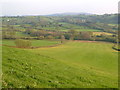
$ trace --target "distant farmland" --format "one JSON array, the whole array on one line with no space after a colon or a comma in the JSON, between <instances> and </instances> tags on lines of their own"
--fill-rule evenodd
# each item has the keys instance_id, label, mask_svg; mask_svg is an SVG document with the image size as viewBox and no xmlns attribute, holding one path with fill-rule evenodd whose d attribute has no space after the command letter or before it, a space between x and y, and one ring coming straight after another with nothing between
<instances>
[{"instance_id":1,"label":"distant farmland","mask_svg":"<svg viewBox=\"0 0 120 90\"><path fill-rule=\"evenodd\" d=\"M46 16L42 15L28 16L3 16L1 22L2 20L1 36L0 41L2 48L1 52L2 58L2 74L0 71L2 78L2 88L24 88L28 89L33 88L56 88L54 89L61 88L118 88L118 56L120 47L120 41L118 37L118 26L117 24L118 14L110 14L98 15L94 14L86 15L82 14L74 15L66 15L63 14L59 15L51 15Z\"/></svg>"}]
</instances>

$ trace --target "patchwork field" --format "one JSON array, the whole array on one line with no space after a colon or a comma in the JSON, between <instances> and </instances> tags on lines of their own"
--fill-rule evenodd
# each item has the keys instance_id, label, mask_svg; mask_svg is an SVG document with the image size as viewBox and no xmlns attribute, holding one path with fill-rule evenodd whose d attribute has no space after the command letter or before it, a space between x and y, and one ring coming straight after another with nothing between
<instances>
[{"instance_id":1,"label":"patchwork field","mask_svg":"<svg viewBox=\"0 0 120 90\"><path fill-rule=\"evenodd\" d=\"M102 32L93 32L94 35L102 35L100 34L109 35L114 35L112 33Z\"/></svg>"},{"instance_id":2,"label":"patchwork field","mask_svg":"<svg viewBox=\"0 0 120 90\"><path fill-rule=\"evenodd\" d=\"M96 32L100 32L102 30L92 29L75 29L75 31L89 31ZM65 29L67 30L64 29L59 31L65 31L66 32L70 30L68 29L69 30Z\"/></svg>"},{"instance_id":3,"label":"patchwork field","mask_svg":"<svg viewBox=\"0 0 120 90\"><path fill-rule=\"evenodd\" d=\"M12 87L21 88L69 88L117 88L118 86L118 52L112 49L113 44L112 43L98 42L91 42L73 41L69 41L64 44L54 47L50 47L34 49L24 49L14 48L3 46L3 59L2 63L3 77L3 87L8 88ZM44 46L46 42L42 42ZM39 42L35 42L38 43L35 45L39 45ZM4 40L3 43L5 43Z\"/></svg>"}]
</instances>

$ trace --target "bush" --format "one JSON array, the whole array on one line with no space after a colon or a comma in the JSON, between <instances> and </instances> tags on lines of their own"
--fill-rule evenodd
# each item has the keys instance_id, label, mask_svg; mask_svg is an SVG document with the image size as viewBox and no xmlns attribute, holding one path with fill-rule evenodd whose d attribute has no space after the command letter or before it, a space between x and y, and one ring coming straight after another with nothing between
<instances>
[{"instance_id":1,"label":"bush","mask_svg":"<svg viewBox=\"0 0 120 90\"><path fill-rule=\"evenodd\" d=\"M31 47L31 42L28 40L17 39L16 41L15 39L15 43L17 47L23 48L27 48Z\"/></svg>"},{"instance_id":2,"label":"bush","mask_svg":"<svg viewBox=\"0 0 120 90\"><path fill-rule=\"evenodd\" d=\"M48 39L53 39L53 36L49 35L45 38Z\"/></svg>"},{"instance_id":3,"label":"bush","mask_svg":"<svg viewBox=\"0 0 120 90\"><path fill-rule=\"evenodd\" d=\"M39 36L38 39L43 40L44 38L44 36Z\"/></svg>"}]
</instances>

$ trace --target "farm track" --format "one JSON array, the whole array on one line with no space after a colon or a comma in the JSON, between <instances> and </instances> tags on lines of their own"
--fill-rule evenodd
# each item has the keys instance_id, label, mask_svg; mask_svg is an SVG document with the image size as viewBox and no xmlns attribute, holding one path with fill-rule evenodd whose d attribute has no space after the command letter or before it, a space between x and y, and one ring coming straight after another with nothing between
<instances>
[{"instance_id":1,"label":"farm track","mask_svg":"<svg viewBox=\"0 0 120 90\"><path fill-rule=\"evenodd\" d=\"M13 46L3 44L0 46L5 46L15 48L19 48L30 49L43 48L55 47L61 45L65 43L60 44L62 43L53 45L48 46L44 46L34 47L33 46L28 48L21 47Z\"/></svg>"},{"instance_id":2,"label":"farm track","mask_svg":"<svg viewBox=\"0 0 120 90\"><path fill-rule=\"evenodd\" d=\"M19 48L30 49L43 48L44 48L57 47L57 46L67 43L69 41L66 42L57 44L48 46L40 46L38 47L34 46L26 48L22 47L12 46L4 44L0 44L1 46L5 46L15 48ZM97 42L99 41L91 41L79 40L73 40L71 41L80 42L87 42L92 43Z\"/></svg>"}]
</instances>

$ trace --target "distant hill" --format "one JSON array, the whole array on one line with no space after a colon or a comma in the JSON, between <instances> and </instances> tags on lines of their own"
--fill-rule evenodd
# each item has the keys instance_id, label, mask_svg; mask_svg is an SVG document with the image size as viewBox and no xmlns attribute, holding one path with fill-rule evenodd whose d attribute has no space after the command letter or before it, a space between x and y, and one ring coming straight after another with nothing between
<instances>
[{"instance_id":1,"label":"distant hill","mask_svg":"<svg viewBox=\"0 0 120 90\"><path fill-rule=\"evenodd\" d=\"M73 15L92 15L94 14L82 12L78 13L72 12L66 12L64 13L59 13L47 15L45 16L60 16Z\"/></svg>"},{"instance_id":2,"label":"distant hill","mask_svg":"<svg viewBox=\"0 0 120 90\"><path fill-rule=\"evenodd\" d=\"M116 14L112 14L96 15L94 14L90 15L87 13L65 13L61 14L56 14L49 16L24 16L5 17L2 18L2 25L13 25L18 26L20 25L19 29L20 28L29 28L29 27L33 29L37 29L52 30L60 30L77 29L92 29L104 31L107 30L118 30L117 26L118 22L118 15Z\"/></svg>"}]
</instances>

